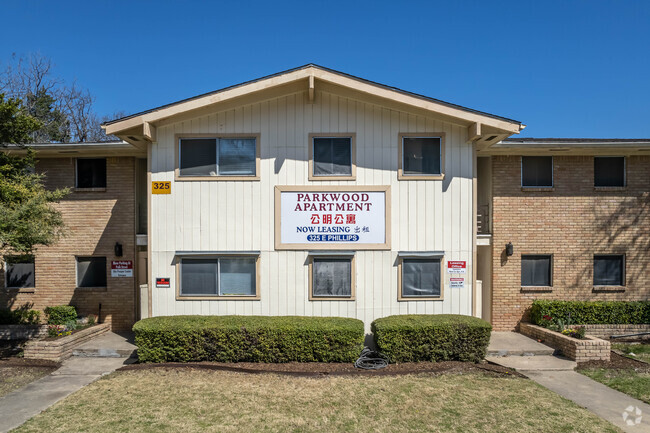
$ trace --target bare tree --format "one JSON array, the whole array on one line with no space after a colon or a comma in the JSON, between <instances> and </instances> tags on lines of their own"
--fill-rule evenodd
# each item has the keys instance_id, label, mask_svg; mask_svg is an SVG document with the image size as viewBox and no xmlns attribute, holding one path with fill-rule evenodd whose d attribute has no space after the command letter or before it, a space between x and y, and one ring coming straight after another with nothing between
<instances>
[{"instance_id":1,"label":"bare tree","mask_svg":"<svg viewBox=\"0 0 650 433\"><path fill-rule=\"evenodd\" d=\"M0 93L4 93L8 96L20 99L28 113L42 122L44 127L32 134L32 142L94 142L114 140L118 137L107 136L101 128L101 119L94 111L93 106L95 99L87 89L81 87L75 82L70 86L66 86L63 80L53 74L53 65L50 59L37 53L24 57L17 58L15 53L12 57L12 61L0 75Z\"/></svg>"}]
</instances>

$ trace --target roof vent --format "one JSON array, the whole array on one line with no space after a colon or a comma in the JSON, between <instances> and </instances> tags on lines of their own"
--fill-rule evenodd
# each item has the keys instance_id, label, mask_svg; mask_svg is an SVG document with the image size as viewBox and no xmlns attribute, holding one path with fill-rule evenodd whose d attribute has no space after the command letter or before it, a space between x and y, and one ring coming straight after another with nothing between
<instances>
[{"instance_id":1,"label":"roof vent","mask_svg":"<svg viewBox=\"0 0 650 433\"><path fill-rule=\"evenodd\" d=\"M140 141L139 139L133 136L128 136L129 139L135 141Z\"/></svg>"},{"instance_id":2,"label":"roof vent","mask_svg":"<svg viewBox=\"0 0 650 433\"><path fill-rule=\"evenodd\" d=\"M493 135L486 139L486 141L492 141L498 137L499 136Z\"/></svg>"}]
</instances>

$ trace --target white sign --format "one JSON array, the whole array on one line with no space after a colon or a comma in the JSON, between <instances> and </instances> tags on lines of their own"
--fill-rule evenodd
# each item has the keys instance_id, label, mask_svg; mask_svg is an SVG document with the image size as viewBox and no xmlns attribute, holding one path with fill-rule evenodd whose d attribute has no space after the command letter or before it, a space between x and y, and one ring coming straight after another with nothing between
<instances>
[{"instance_id":1,"label":"white sign","mask_svg":"<svg viewBox=\"0 0 650 433\"><path fill-rule=\"evenodd\" d=\"M447 272L451 274L453 273L458 274L466 274L466 261L447 261Z\"/></svg>"},{"instance_id":2,"label":"white sign","mask_svg":"<svg viewBox=\"0 0 650 433\"><path fill-rule=\"evenodd\" d=\"M459 288L461 289L465 287L465 278L463 277L454 277L450 278L450 288Z\"/></svg>"},{"instance_id":3,"label":"white sign","mask_svg":"<svg viewBox=\"0 0 650 433\"><path fill-rule=\"evenodd\" d=\"M287 191L279 187L280 195L279 199L280 215L279 244L276 238L276 248L289 247L309 249L330 248L334 245L340 249L377 248L386 247L387 241L386 237L387 215L386 203L388 191L384 190L332 190L322 189L317 191L308 187L303 191L293 190Z\"/></svg>"},{"instance_id":4,"label":"white sign","mask_svg":"<svg viewBox=\"0 0 650 433\"><path fill-rule=\"evenodd\" d=\"M133 277L133 262L129 260L124 260L120 261L111 261L111 277Z\"/></svg>"}]
</instances>

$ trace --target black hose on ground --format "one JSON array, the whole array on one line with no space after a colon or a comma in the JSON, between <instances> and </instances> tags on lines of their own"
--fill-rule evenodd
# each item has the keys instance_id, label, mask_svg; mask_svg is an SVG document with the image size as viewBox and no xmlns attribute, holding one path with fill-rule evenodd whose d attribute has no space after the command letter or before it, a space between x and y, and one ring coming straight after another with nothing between
<instances>
[{"instance_id":1,"label":"black hose on ground","mask_svg":"<svg viewBox=\"0 0 650 433\"><path fill-rule=\"evenodd\" d=\"M388 357L381 353L373 350L366 346L362 351L360 357L355 361L354 366L357 368L369 370L377 370L385 367L389 365Z\"/></svg>"}]
</instances>

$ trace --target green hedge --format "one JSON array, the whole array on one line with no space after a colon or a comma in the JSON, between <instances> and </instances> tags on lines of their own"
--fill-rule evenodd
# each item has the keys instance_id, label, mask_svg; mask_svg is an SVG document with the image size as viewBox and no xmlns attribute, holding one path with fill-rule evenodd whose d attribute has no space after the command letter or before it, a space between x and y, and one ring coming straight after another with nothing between
<instances>
[{"instance_id":1,"label":"green hedge","mask_svg":"<svg viewBox=\"0 0 650 433\"><path fill-rule=\"evenodd\" d=\"M484 320L468 316L458 315L397 315L375 320L372 324L372 329L378 349L390 358L391 362L443 361L453 360L477 362L485 357L487 347L490 339L491 325Z\"/></svg>"},{"instance_id":2,"label":"green hedge","mask_svg":"<svg viewBox=\"0 0 650 433\"><path fill-rule=\"evenodd\" d=\"M55 325L64 325L72 321L76 321L78 316L75 306L61 305L60 306L46 307L44 311L48 318L47 323Z\"/></svg>"},{"instance_id":3,"label":"green hedge","mask_svg":"<svg viewBox=\"0 0 650 433\"><path fill-rule=\"evenodd\" d=\"M534 300L531 309L531 321L535 324L541 325L543 316L547 315L555 319L569 320L573 324L650 324L650 301L639 301L635 302L619 301L566 301L544 300Z\"/></svg>"},{"instance_id":4,"label":"green hedge","mask_svg":"<svg viewBox=\"0 0 650 433\"><path fill-rule=\"evenodd\" d=\"M40 321L40 312L36 310L28 309L23 309L11 310L2 308L4 309L0 309L0 325L24 324L25 325L37 325Z\"/></svg>"},{"instance_id":5,"label":"green hedge","mask_svg":"<svg viewBox=\"0 0 650 433\"><path fill-rule=\"evenodd\" d=\"M360 320L333 317L259 316L166 316L140 320L134 325L135 341L138 348L138 357L141 362L183 362L204 361L227 362L352 362L359 356L364 340L364 325Z\"/></svg>"}]
</instances>

